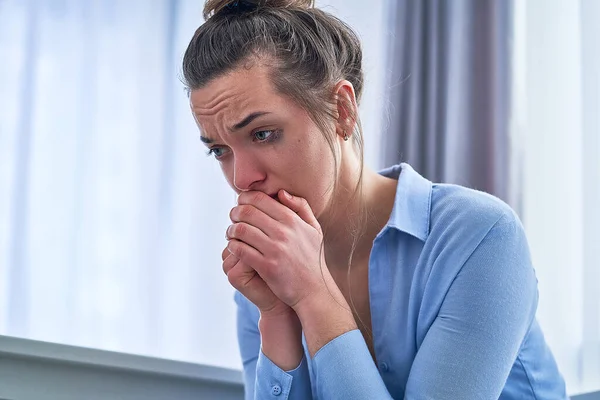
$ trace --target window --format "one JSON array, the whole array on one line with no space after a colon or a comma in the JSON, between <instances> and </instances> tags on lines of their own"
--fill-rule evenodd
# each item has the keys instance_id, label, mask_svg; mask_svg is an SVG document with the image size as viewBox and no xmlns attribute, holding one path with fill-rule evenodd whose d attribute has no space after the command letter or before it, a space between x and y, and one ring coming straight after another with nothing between
<instances>
[{"instance_id":1,"label":"window","mask_svg":"<svg viewBox=\"0 0 600 400\"><path fill-rule=\"evenodd\" d=\"M565 377L570 394L600 389L600 266L600 41L600 3L594 0L530 0L515 2L515 67L513 139L516 160L514 176L521 178L515 181L521 188L522 199L521 216L528 234L533 259L539 280L540 298L538 317L550 346Z\"/></svg>"},{"instance_id":2,"label":"window","mask_svg":"<svg viewBox=\"0 0 600 400\"><path fill-rule=\"evenodd\" d=\"M0 1L0 194L0 334L241 369L236 336L233 291L222 272L220 254L226 243L224 234L235 198L222 176L218 163L206 156L178 75L183 54L197 26L202 22L202 0L113 1ZM366 132L379 132L378 92L383 48L383 2L370 6L361 1L319 1L320 5L350 22L370 45L365 51L367 81L362 114ZM379 136L367 137L367 161L376 168Z\"/></svg>"}]
</instances>

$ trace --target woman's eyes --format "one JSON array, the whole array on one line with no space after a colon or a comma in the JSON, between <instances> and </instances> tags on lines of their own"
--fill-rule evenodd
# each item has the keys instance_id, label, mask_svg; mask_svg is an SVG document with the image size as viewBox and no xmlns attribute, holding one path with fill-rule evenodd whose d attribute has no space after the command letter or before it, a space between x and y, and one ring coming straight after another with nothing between
<instances>
[{"instance_id":1,"label":"woman's eyes","mask_svg":"<svg viewBox=\"0 0 600 400\"><path fill-rule=\"evenodd\" d=\"M213 149L213 151L214 155L218 157L223 155L223 154L225 150L222 148L217 148Z\"/></svg>"},{"instance_id":2,"label":"woman's eyes","mask_svg":"<svg viewBox=\"0 0 600 400\"><path fill-rule=\"evenodd\" d=\"M216 147L209 149L207 153L208 156L213 156L217 159L221 158L226 152L225 148L219 147Z\"/></svg>"},{"instance_id":3,"label":"woman's eyes","mask_svg":"<svg viewBox=\"0 0 600 400\"><path fill-rule=\"evenodd\" d=\"M281 131L279 130L264 130L260 131L257 131L251 134L254 142L261 143L271 143L278 139L280 135ZM209 149L207 153L208 156L214 156L218 160L225 156L229 151L229 149L225 147L214 147Z\"/></svg>"},{"instance_id":4,"label":"woman's eyes","mask_svg":"<svg viewBox=\"0 0 600 400\"><path fill-rule=\"evenodd\" d=\"M275 139L277 135L277 131L273 130L264 130L262 131L258 131L254 133L253 134L254 138L259 142L271 141Z\"/></svg>"}]
</instances>

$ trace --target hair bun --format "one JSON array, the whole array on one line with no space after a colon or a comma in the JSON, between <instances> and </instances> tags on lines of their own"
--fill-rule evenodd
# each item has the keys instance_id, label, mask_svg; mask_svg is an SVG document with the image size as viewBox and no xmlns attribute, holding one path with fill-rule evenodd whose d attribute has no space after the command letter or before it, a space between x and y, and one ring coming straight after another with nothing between
<instances>
[{"instance_id":1,"label":"hair bun","mask_svg":"<svg viewBox=\"0 0 600 400\"><path fill-rule=\"evenodd\" d=\"M203 12L205 20L223 11L240 12L249 11L260 8L285 8L308 9L314 7L314 0L206 0Z\"/></svg>"}]
</instances>

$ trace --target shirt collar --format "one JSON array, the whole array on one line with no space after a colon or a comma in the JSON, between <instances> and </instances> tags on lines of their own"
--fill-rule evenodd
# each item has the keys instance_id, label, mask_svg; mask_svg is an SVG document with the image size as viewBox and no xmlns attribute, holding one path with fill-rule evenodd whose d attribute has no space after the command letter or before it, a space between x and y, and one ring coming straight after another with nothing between
<instances>
[{"instance_id":1,"label":"shirt collar","mask_svg":"<svg viewBox=\"0 0 600 400\"><path fill-rule=\"evenodd\" d=\"M419 174L407 163L403 163L385 169L379 172L381 175L398 180L397 187L393 209L386 227L393 228L411 235L423 241L427 239L429 231L431 208L432 182L426 179Z\"/></svg>"}]
</instances>

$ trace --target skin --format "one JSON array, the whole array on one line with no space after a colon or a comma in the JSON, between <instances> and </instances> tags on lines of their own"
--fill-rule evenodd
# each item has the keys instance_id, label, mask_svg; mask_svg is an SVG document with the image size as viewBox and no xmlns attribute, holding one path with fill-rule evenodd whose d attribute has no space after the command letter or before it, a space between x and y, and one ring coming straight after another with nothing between
<instances>
[{"instance_id":1,"label":"skin","mask_svg":"<svg viewBox=\"0 0 600 400\"><path fill-rule=\"evenodd\" d=\"M241 68L213 80L203 87L190 92L190 104L203 139L211 154L215 155L229 184L238 195L238 205L229 212L233 224L227 229L228 245L222 254L223 269L232 285L257 306L261 313L259 325L263 353L284 370L294 369L300 362L303 354L301 338L303 330L311 357L324 345L339 335L357 328L356 320L347 300L350 287L354 298L361 299L358 307L371 324L368 301L368 259L374 237L385 224L393 206L396 181L385 178L368 169L363 170L363 189L361 197L351 195L360 177L360 161L350 141L344 141L344 134L353 132L354 122L351 112L341 104L351 104L356 112L354 89L348 81L342 80L332 89L338 99L345 98L348 103L338 102L336 117L328 127L335 138L335 151L340 162L336 171L331 149L309 114L291 99L277 92L269 79L271 71L265 64L257 63L251 69ZM352 228L357 222L361 201L371 216L355 252L350 281L347 275L347 259L352 241ZM333 194L334 178L338 182L339 190ZM330 226L325 238L321 226Z\"/></svg>"}]
</instances>

